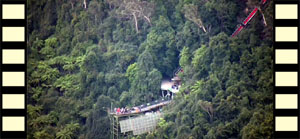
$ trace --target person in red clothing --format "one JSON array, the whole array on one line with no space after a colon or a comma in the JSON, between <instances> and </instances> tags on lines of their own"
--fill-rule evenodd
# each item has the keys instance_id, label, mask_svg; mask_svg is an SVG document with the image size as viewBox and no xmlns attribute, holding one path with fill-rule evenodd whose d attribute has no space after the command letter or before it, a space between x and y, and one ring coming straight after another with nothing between
<instances>
[{"instance_id":1,"label":"person in red clothing","mask_svg":"<svg viewBox=\"0 0 300 139\"><path fill-rule=\"evenodd\" d=\"M117 114L121 113L120 112L120 108L117 108Z\"/></svg>"}]
</instances>

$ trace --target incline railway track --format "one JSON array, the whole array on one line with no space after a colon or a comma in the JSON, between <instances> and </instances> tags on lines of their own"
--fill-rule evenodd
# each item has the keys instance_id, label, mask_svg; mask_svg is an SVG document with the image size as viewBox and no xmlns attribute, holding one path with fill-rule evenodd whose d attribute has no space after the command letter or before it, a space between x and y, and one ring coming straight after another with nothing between
<instances>
[{"instance_id":1,"label":"incline railway track","mask_svg":"<svg viewBox=\"0 0 300 139\"><path fill-rule=\"evenodd\" d=\"M252 9L252 11L242 23L238 24L237 28L231 36L232 37L233 37L239 34L246 26L257 13L259 11L261 11L259 7L255 7L253 11ZM262 6L268 1L266 0L262 0L261 3ZM265 20L264 23L266 24ZM264 19L264 16L263 17Z\"/></svg>"}]
</instances>

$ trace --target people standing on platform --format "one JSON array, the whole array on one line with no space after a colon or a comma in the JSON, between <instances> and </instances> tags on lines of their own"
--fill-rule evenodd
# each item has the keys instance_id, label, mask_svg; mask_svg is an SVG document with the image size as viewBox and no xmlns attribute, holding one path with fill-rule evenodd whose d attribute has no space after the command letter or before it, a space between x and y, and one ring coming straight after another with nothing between
<instances>
[{"instance_id":1,"label":"people standing on platform","mask_svg":"<svg viewBox=\"0 0 300 139\"><path fill-rule=\"evenodd\" d=\"M119 109L121 108L117 108L117 114L119 114L121 110Z\"/></svg>"}]
</instances>

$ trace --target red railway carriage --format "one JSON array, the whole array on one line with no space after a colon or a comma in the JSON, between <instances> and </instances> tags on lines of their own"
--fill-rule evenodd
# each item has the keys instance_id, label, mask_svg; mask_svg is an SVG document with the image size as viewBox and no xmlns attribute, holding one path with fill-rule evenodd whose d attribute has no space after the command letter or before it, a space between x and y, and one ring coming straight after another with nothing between
<instances>
[{"instance_id":1,"label":"red railway carriage","mask_svg":"<svg viewBox=\"0 0 300 139\"><path fill-rule=\"evenodd\" d=\"M231 36L232 37L233 37L239 34L244 28L251 20L257 13L259 9L258 7L255 7L254 11L253 9L252 11L247 17L241 24L239 24L237 28ZM262 0L261 3L263 5L268 1L266 0Z\"/></svg>"}]
</instances>

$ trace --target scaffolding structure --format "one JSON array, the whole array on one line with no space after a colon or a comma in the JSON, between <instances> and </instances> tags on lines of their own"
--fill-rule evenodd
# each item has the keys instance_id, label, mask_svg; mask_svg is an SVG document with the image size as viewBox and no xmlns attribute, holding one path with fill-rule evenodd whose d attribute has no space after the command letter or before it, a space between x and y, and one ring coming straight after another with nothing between
<instances>
[{"instance_id":1,"label":"scaffolding structure","mask_svg":"<svg viewBox=\"0 0 300 139\"><path fill-rule=\"evenodd\" d=\"M111 125L111 131L112 139L119 139L119 118L114 116L110 116L110 120L112 124Z\"/></svg>"},{"instance_id":2,"label":"scaffolding structure","mask_svg":"<svg viewBox=\"0 0 300 139\"><path fill-rule=\"evenodd\" d=\"M162 117L162 113L158 112L153 112L155 113L151 113L136 115L124 116L120 117L116 116L111 116L111 131L112 139L127 138L128 138L134 135L140 135L149 132L154 131L160 118Z\"/></svg>"},{"instance_id":3,"label":"scaffolding structure","mask_svg":"<svg viewBox=\"0 0 300 139\"><path fill-rule=\"evenodd\" d=\"M133 135L132 134L131 132L121 133L120 130L120 121L131 117L132 116L137 116L135 115L119 116L114 115L110 115L111 127L110 126L111 132L111 139L129 138Z\"/></svg>"},{"instance_id":4,"label":"scaffolding structure","mask_svg":"<svg viewBox=\"0 0 300 139\"><path fill-rule=\"evenodd\" d=\"M156 127L159 120L162 114L159 112L154 112L156 113L151 113L144 115L133 118L131 118L124 120L120 121L120 125L121 133L131 132L132 130L133 134L134 135L138 135L149 132L153 131Z\"/></svg>"}]
</instances>

